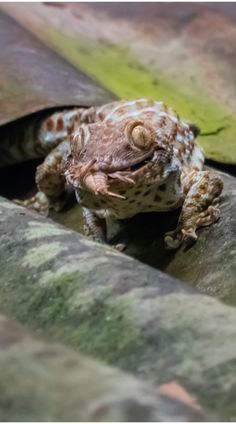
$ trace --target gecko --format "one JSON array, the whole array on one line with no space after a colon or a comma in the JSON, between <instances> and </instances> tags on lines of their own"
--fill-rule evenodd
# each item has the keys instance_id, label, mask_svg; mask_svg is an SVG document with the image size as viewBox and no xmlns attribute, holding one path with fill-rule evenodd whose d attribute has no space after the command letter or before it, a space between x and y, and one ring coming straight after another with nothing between
<instances>
[{"instance_id":1,"label":"gecko","mask_svg":"<svg viewBox=\"0 0 236 424\"><path fill-rule=\"evenodd\" d=\"M28 135L24 145L19 141L17 146L6 144L5 148L16 160L20 150L27 158L45 156L44 162L37 167L36 180L38 191L32 198L17 202L46 216L50 208L59 206L66 187L71 187L75 192L76 198L82 208L85 223L84 233L102 242L106 239L106 219L127 219L139 213L166 211L181 209L177 227L164 235L166 248L177 249L181 244L197 240L197 228L210 225L219 219L220 213L219 206L223 183L219 175L210 170L204 170L204 156L202 148L196 143L196 138L199 133L198 127L181 119L174 110L163 102L146 99L139 99L131 101L118 101L91 108L74 108L70 110L55 112L38 123L37 128Z\"/></svg>"}]
</instances>

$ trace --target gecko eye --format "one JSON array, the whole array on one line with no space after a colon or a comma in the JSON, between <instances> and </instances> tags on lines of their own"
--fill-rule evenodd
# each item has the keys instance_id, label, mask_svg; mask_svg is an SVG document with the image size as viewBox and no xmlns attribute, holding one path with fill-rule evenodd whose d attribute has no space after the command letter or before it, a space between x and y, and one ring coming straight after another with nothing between
<instances>
[{"instance_id":1,"label":"gecko eye","mask_svg":"<svg viewBox=\"0 0 236 424\"><path fill-rule=\"evenodd\" d=\"M85 134L83 128L81 127L78 132L74 135L72 145L72 149L73 153L75 156L79 155L84 146L84 142Z\"/></svg>"},{"instance_id":2,"label":"gecko eye","mask_svg":"<svg viewBox=\"0 0 236 424\"><path fill-rule=\"evenodd\" d=\"M142 122L137 121L132 124L129 129L130 138L135 146L141 149L145 149L149 147L151 145L152 139L152 133L146 128L144 126Z\"/></svg>"}]
</instances>

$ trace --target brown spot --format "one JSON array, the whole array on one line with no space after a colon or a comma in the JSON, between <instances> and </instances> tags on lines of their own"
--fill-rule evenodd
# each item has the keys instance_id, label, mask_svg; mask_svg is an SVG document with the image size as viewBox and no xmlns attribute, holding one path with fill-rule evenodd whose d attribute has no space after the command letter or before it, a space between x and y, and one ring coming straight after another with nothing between
<instances>
[{"instance_id":1,"label":"brown spot","mask_svg":"<svg viewBox=\"0 0 236 424\"><path fill-rule=\"evenodd\" d=\"M143 196L148 196L151 192L150 188L149 190L148 190L145 192L144 192Z\"/></svg>"},{"instance_id":2,"label":"brown spot","mask_svg":"<svg viewBox=\"0 0 236 424\"><path fill-rule=\"evenodd\" d=\"M132 200L129 200L130 205L131 203L135 203L136 200L134 199L130 199Z\"/></svg>"},{"instance_id":3,"label":"brown spot","mask_svg":"<svg viewBox=\"0 0 236 424\"><path fill-rule=\"evenodd\" d=\"M141 190L136 190L138 191L135 191L134 195L138 195L137 196L141 194Z\"/></svg>"},{"instance_id":4,"label":"brown spot","mask_svg":"<svg viewBox=\"0 0 236 424\"><path fill-rule=\"evenodd\" d=\"M56 124L56 131L62 131L64 129L64 125L62 116L59 116L59 117Z\"/></svg>"},{"instance_id":5,"label":"brown spot","mask_svg":"<svg viewBox=\"0 0 236 424\"><path fill-rule=\"evenodd\" d=\"M172 134L172 138L175 139L178 131L178 124L176 123L175 122L173 127ZM178 120L178 117L177 118Z\"/></svg>"},{"instance_id":6,"label":"brown spot","mask_svg":"<svg viewBox=\"0 0 236 424\"><path fill-rule=\"evenodd\" d=\"M119 191L119 194L124 195L126 192L126 190L123 190Z\"/></svg>"},{"instance_id":7,"label":"brown spot","mask_svg":"<svg viewBox=\"0 0 236 424\"><path fill-rule=\"evenodd\" d=\"M189 145L189 149L191 154L192 154L194 146L194 144L193 143Z\"/></svg>"},{"instance_id":8,"label":"brown spot","mask_svg":"<svg viewBox=\"0 0 236 424\"><path fill-rule=\"evenodd\" d=\"M184 194L186 195L187 194L189 190L189 186L185 186L183 190Z\"/></svg>"},{"instance_id":9,"label":"brown spot","mask_svg":"<svg viewBox=\"0 0 236 424\"><path fill-rule=\"evenodd\" d=\"M181 144L179 148L180 154L184 154L183 155L186 153L186 149L185 145Z\"/></svg>"},{"instance_id":10,"label":"brown spot","mask_svg":"<svg viewBox=\"0 0 236 424\"><path fill-rule=\"evenodd\" d=\"M167 118L167 116L163 116L160 121L159 124L159 128L163 128L166 124Z\"/></svg>"},{"instance_id":11,"label":"brown spot","mask_svg":"<svg viewBox=\"0 0 236 424\"><path fill-rule=\"evenodd\" d=\"M67 132L69 136L70 135L74 132L74 125L72 125L72 126L67 128Z\"/></svg>"},{"instance_id":12,"label":"brown spot","mask_svg":"<svg viewBox=\"0 0 236 424\"><path fill-rule=\"evenodd\" d=\"M171 200L167 201L164 203L167 205L172 205L174 202Z\"/></svg>"},{"instance_id":13,"label":"brown spot","mask_svg":"<svg viewBox=\"0 0 236 424\"><path fill-rule=\"evenodd\" d=\"M164 191L166 190L166 184L163 184L159 186L158 189L163 192Z\"/></svg>"},{"instance_id":14,"label":"brown spot","mask_svg":"<svg viewBox=\"0 0 236 424\"><path fill-rule=\"evenodd\" d=\"M46 122L46 127L48 131L53 131L54 127L54 122L52 118L49 118Z\"/></svg>"},{"instance_id":15,"label":"brown spot","mask_svg":"<svg viewBox=\"0 0 236 424\"><path fill-rule=\"evenodd\" d=\"M156 193L154 200L156 202L160 202L162 200L160 196L157 194Z\"/></svg>"}]
</instances>

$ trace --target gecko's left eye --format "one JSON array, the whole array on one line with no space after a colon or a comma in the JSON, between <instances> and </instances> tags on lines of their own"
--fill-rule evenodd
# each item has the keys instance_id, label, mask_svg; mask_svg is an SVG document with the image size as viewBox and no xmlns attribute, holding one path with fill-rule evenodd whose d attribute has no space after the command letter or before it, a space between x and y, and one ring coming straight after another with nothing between
<instances>
[{"instance_id":1,"label":"gecko's left eye","mask_svg":"<svg viewBox=\"0 0 236 424\"><path fill-rule=\"evenodd\" d=\"M129 129L129 137L133 144L140 149L146 149L151 145L152 141L152 134L150 130L144 127L143 123L138 121L130 125L128 131Z\"/></svg>"}]
</instances>

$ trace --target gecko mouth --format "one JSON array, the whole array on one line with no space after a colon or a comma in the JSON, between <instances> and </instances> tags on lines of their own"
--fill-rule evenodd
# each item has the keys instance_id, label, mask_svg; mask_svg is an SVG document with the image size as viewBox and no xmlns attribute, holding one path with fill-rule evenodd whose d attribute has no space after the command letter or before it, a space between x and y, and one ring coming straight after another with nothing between
<instances>
[{"instance_id":1,"label":"gecko mouth","mask_svg":"<svg viewBox=\"0 0 236 424\"><path fill-rule=\"evenodd\" d=\"M134 172L142 168L148 163L150 162L150 158L147 158L135 164L130 166L128 169L129 171Z\"/></svg>"},{"instance_id":2,"label":"gecko mouth","mask_svg":"<svg viewBox=\"0 0 236 424\"><path fill-rule=\"evenodd\" d=\"M108 175L112 177L113 172L115 174L118 172L133 172L137 171L142 168L146 165L152 161L153 157L153 152L149 153L151 152L148 153L140 159L138 159L132 163L122 165L116 168L112 169L109 170Z\"/></svg>"},{"instance_id":3,"label":"gecko mouth","mask_svg":"<svg viewBox=\"0 0 236 424\"><path fill-rule=\"evenodd\" d=\"M142 158L142 160L138 161L137 161L131 165L122 168L120 167L115 171L107 173L108 181L118 181L129 184L134 185L140 172L142 173L146 166L150 166L148 165L151 164L154 157L153 153L149 153L148 157Z\"/></svg>"}]
</instances>

